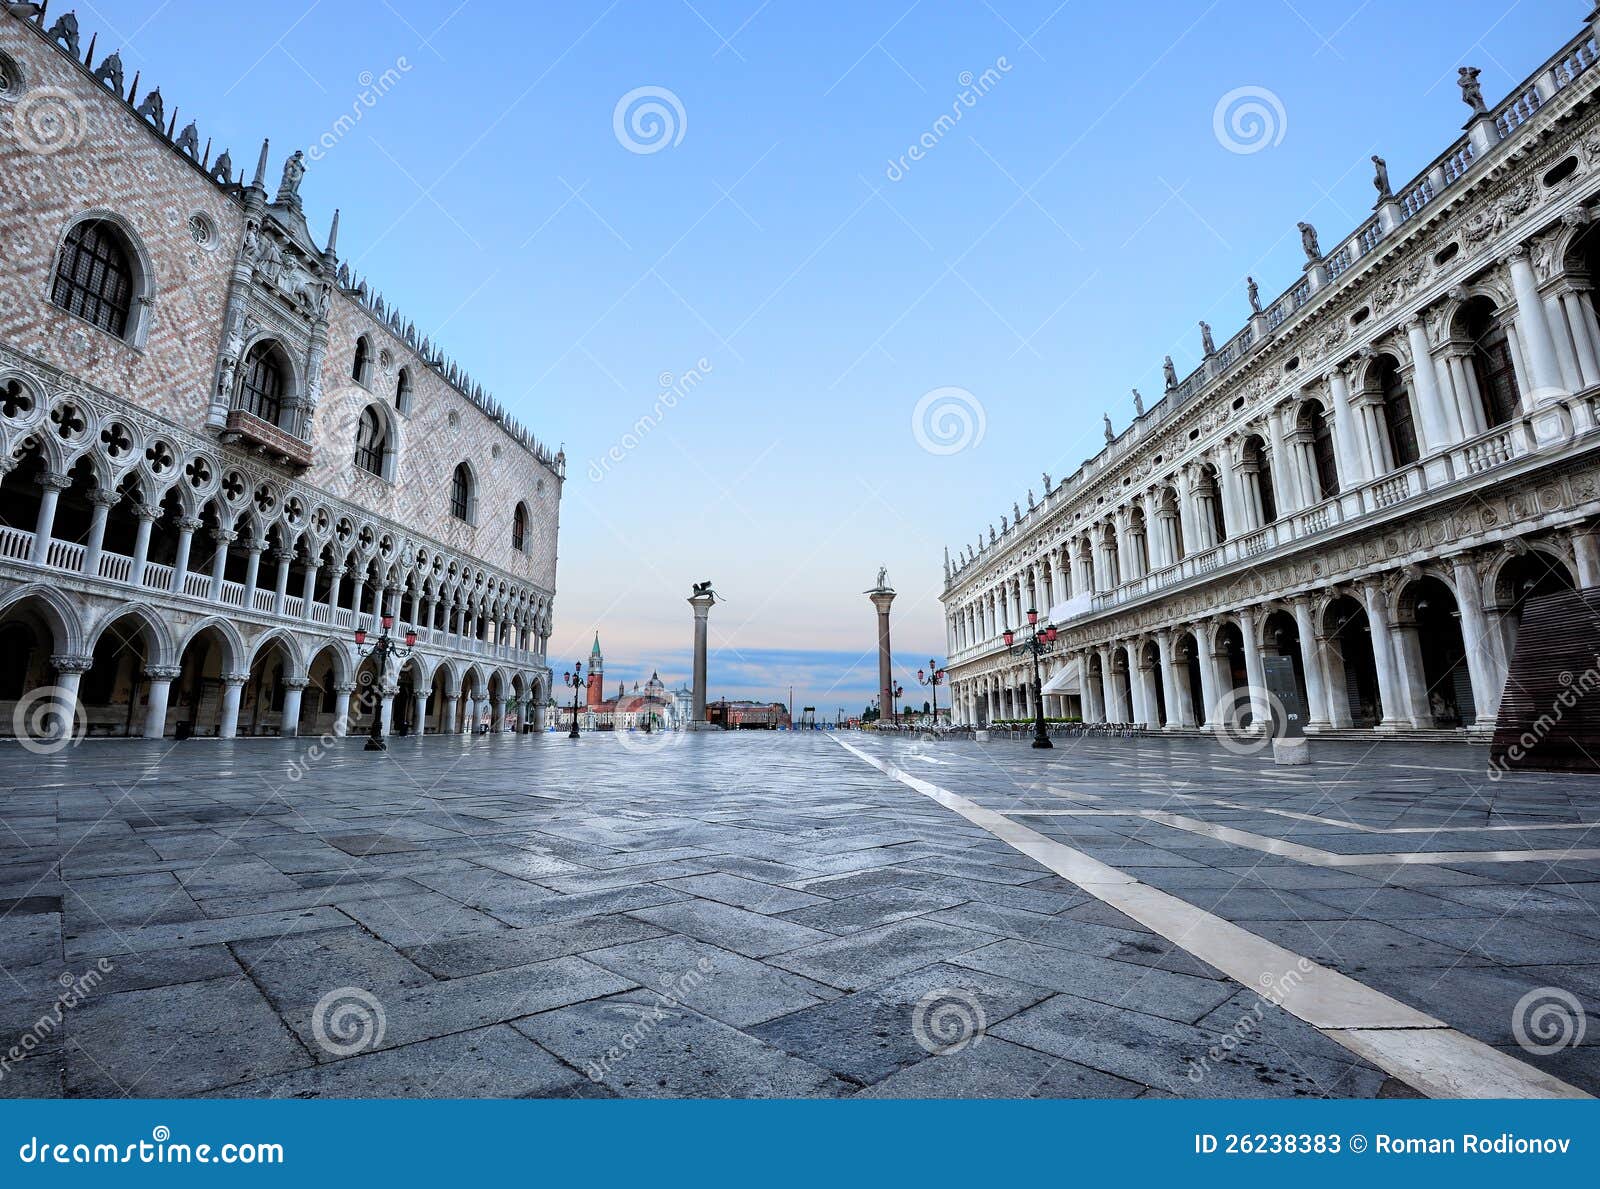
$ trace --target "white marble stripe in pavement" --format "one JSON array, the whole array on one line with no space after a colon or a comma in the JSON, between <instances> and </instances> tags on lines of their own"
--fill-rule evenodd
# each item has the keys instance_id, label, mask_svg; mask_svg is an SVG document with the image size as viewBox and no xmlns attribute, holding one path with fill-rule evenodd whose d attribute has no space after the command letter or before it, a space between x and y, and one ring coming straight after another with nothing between
<instances>
[{"instance_id":1,"label":"white marble stripe in pavement","mask_svg":"<svg viewBox=\"0 0 1600 1189\"><path fill-rule=\"evenodd\" d=\"M1441 1021L1334 970L1327 968L1027 827L1005 815L913 775L831 734L837 744L874 768L959 815L1248 988L1267 998L1367 1061L1432 1098L1591 1098L1587 1093L1448 1026Z\"/></svg>"},{"instance_id":2,"label":"white marble stripe in pavement","mask_svg":"<svg viewBox=\"0 0 1600 1189\"><path fill-rule=\"evenodd\" d=\"M1531 862L1558 862L1600 858L1600 848L1533 849L1488 851L1437 851L1342 854L1301 843L1286 841L1159 810L1127 809L1036 810L1023 809L1007 811L1007 816L1019 817L1036 816L1137 817L1184 831L1265 853L1288 858L1313 866L1339 868L1384 865L1412 865L1459 862L1506 863Z\"/></svg>"}]
</instances>

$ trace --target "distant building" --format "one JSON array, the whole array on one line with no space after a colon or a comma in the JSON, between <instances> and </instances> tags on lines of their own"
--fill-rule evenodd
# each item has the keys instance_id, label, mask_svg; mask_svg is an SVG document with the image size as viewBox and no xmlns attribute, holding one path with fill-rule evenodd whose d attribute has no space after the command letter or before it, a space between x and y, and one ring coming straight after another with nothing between
<instances>
[{"instance_id":1,"label":"distant building","mask_svg":"<svg viewBox=\"0 0 1600 1189\"><path fill-rule=\"evenodd\" d=\"M726 730L767 730L788 729L791 725L791 716L787 705L782 702L761 702L724 699L707 704L707 722Z\"/></svg>"}]
</instances>

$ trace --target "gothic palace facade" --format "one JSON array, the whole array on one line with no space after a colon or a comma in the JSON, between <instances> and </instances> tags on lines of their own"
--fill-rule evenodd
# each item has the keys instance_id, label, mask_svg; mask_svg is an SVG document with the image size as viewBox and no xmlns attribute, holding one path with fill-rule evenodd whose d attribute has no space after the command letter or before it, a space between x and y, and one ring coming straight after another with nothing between
<instances>
[{"instance_id":1,"label":"gothic palace facade","mask_svg":"<svg viewBox=\"0 0 1600 1189\"><path fill-rule=\"evenodd\" d=\"M542 725L551 690L547 663L564 458L545 449L392 307L337 261L337 213L325 245L312 238L301 206L302 154L288 155L275 193L268 190L266 145L250 179L165 111L159 91L125 83L120 56L82 49L76 18L0 16L0 243L0 676L0 733L31 733L60 707L74 707L79 732L137 736L287 734L363 729L373 713L409 733ZM353 639L358 628L377 636L389 615L394 636L417 632L411 655L379 672Z\"/></svg>"},{"instance_id":2,"label":"gothic palace facade","mask_svg":"<svg viewBox=\"0 0 1600 1189\"><path fill-rule=\"evenodd\" d=\"M1204 362L1181 381L1168 360L1166 394L1106 447L1065 482L1045 488L944 568L949 665L957 721L976 724L1033 716L1032 662L1012 655L1001 636L1034 609L1059 629L1042 688L1047 714L1173 730L1214 724L1257 691L1292 680L1312 731L1449 729L1480 738L1495 722L1526 598L1567 587L1600 587L1600 455L1600 339L1596 287L1600 282L1600 79L1600 14L1498 106L1486 105L1473 68L1458 79L1470 116L1463 135L1407 185L1393 188L1378 158L1374 216L1326 252L1310 225L1301 225L1306 273L1291 290L1264 306L1251 281L1248 324L1218 348L1204 327Z\"/></svg>"}]
</instances>

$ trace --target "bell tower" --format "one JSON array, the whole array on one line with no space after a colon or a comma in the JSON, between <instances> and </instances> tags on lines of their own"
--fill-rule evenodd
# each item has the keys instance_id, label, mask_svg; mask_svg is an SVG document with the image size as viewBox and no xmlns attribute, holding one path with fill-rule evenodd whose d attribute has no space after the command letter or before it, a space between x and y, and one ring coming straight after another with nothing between
<instances>
[{"instance_id":1,"label":"bell tower","mask_svg":"<svg viewBox=\"0 0 1600 1189\"><path fill-rule=\"evenodd\" d=\"M587 707L596 709L604 700L604 683L603 679L604 665L597 632L596 632L589 660L589 670L587 682Z\"/></svg>"}]
</instances>

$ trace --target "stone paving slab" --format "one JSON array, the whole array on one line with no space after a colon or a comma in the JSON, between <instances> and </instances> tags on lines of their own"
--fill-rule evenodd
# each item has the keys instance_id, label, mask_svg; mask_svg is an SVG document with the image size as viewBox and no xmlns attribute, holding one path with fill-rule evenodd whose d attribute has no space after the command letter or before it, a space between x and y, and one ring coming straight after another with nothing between
<instances>
[{"instance_id":1,"label":"stone paving slab","mask_svg":"<svg viewBox=\"0 0 1600 1189\"><path fill-rule=\"evenodd\" d=\"M17 1038L55 1005L61 977L111 967L33 1056L0 1077L0 1095L465 1096L1371 1096L1413 1091L1004 841L867 765L824 735L709 735L643 755L607 736L397 740L376 756L353 740L333 746L302 782L282 782L303 740L192 741L176 748L97 740L49 758L0 749L0 776L17 833L0 852L0 1028ZM1593 845L1585 831L1540 827L1600 821L1600 779L1517 775L1496 785L1468 778L1483 755L1466 747L1371 747L1314 741L1311 771L1288 774L1201 740L1085 740L1043 754L1009 744L939 743L932 766L896 740L846 737L977 803L1002 810L1116 807L1119 817L1026 816L1014 819L1583 1087L1600 1088L1600 1037L1543 1058L1517 1047L1511 1015L1523 994L1554 986L1600 1011L1600 862L1425 862L1326 869L1129 815L1147 808L1351 855ZM337 1002L363 1010L351 1046L328 1042ZM1375 834L1284 815L1311 814L1380 830L1423 827L1426 833ZM934 1025L976 1028L951 1050ZM1527 827L1473 837L1462 823Z\"/></svg>"}]
</instances>

